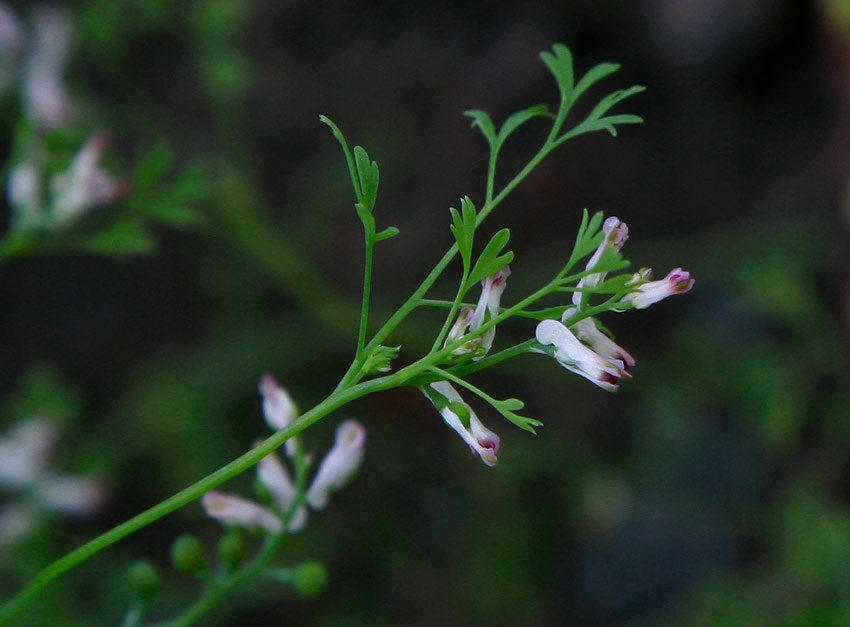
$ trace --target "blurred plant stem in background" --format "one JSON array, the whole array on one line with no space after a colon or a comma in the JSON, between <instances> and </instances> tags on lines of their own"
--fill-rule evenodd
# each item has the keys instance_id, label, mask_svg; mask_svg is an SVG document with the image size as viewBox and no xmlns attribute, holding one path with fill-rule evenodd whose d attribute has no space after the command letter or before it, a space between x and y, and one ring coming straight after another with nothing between
<instances>
[{"instance_id":1,"label":"blurred plant stem in background","mask_svg":"<svg viewBox=\"0 0 850 627\"><path fill-rule=\"evenodd\" d=\"M342 338L350 338L355 327L358 313L357 304L328 282L280 226L271 219L269 209L265 207L254 172L256 167L248 139L245 100L253 75L250 63L238 47L238 40L244 36L250 3L245 0L198 0L189 11L189 23L201 67L201 72L216 136L219 193L212 222L218 236L242 251L269 274L283 290L333 333Z\"/></svg>"}]
</instances>

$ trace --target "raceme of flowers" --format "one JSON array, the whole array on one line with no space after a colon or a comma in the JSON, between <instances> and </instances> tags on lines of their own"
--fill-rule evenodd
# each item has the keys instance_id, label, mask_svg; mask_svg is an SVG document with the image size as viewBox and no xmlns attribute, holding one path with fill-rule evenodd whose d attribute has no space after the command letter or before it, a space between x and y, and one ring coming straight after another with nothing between
<instances>
[{"instance_id":1,"label":"raceme of flowers","mask_svg":"<svg viewBox=\"0 0 850 627\"><path fill-rule=\"evenodd\" d=\"M635 359L601 330L594 318L582 313L588 308L592 291L604 282L607 274L606 270L593 271L605 257L618 253L628 238L628 226L616 217L609 217L602 225L603 239L586 264L585 273L576 285L571 305L565 309L560 319L544 319L537 324L535 335L538 346L532 346L531 352L550 353L560 365L610 392L618 391L622 379L632 377L627 370L635 365ZM439 411L447 424L454 429L487 466L497 464L500 444L499 437L484 426L471 408L448 381L439 381L422 390ZM689 272L676 267L664 279L651 281L651 270L644 269L634 275L626 284L628 291L610 309L614 311L645 308L671 295L685 293L692 288L694 281ZM480 329L485 322L499 315L500 301L511 269L506 266L495 274L482 280L482 293L476 308L463 308L447 336L446 346L461 340L467 335ZM475 360L483 358L492 346L496 330L494 325L484 333L468 340L452 351L454 357L470 356Z\"/></svg>"},{"instance_id":2,"label":"raceme of flowers","mask_svg":"<svg viewBox=\"0 0 850 627\"><path fill-rule=\"evenodd\" d=\"M93 210L112 204L129 191L129 181L114 178L98 165L109 137L103 130L92 133L79 149L67 169L48 178L45 174L45 157L48 152L37 138L58 129L67 129L74 122L76 107L69 95L64 82L64 72L72 50L73 30L68 12L60 6L46 5L36 7L30 13L31 28L26 30L9 4L0 2L0 92L18 81L26 116L40 132L27 141L16 164L9 168L7 191L8 200L15 213L14 228L38 226L53 227L67 224Z\"/></svg>"},{"instance_id":3,"label":"raceme of flowers","mask_svg":"<svg viewBox=\"0 0 850 627\"><path fill-rule=\"evenodd\" d=\"M275 452L258 461L257 470L259 481L268 493L273 506L269 508L242 497L211 490L203 496L201 502L207 514L227 525L262 531L274 535L281 534L285 525L288 532L299 532L307 523L308 511L304 501L315 510L321 510L327 505L330 494L349 482L361 464L365 448L366 434L365 428L354 420L346 420L338 426L333 446L323 459L303 499L299 498L298 490L280 458ZM266 421L275 431L284 428L294 420L297 414L295 405L286 390L278 384L269 373L262 378L259 388L263 399L263 410ZM296 457L299 443L292 437L285 446L288 458Z\"/></svg>"}]
</instances>

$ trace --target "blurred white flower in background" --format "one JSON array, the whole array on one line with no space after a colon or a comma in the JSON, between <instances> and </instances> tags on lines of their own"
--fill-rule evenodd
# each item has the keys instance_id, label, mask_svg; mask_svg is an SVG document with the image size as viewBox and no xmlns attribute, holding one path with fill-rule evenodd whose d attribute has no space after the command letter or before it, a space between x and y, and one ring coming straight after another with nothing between
<instances>
[{"instance_id":1,"label":"blurred white flower in background","mask_svg":"<svg viewBox=\"0 0 850 627\"><path fill-rule=\"evenodd\" d=\"M16 425L0 441L0 490L11 495L10 499L0 507L0 547L22 537L34 528L40 516L50 512L75 517L85 517L94 514L103 502L105 490L102 484L93 478L63 474L52 470L49 464L58 436L58 425L47 417L34 417Z\"/></svg>"}]
</instances>

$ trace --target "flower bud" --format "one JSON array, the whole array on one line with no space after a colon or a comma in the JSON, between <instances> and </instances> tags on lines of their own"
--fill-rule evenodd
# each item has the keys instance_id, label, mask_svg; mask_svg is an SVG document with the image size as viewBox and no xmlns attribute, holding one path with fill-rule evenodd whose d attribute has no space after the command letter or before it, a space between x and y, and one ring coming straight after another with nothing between
<instances>
[{"instance_id":1,"label":"flower bud","mask_svg":"<svg viewBox=\"0 0 850 627\"><path fill-rule=\"evenodd\" d=\"M268 425L275 431L282 429L290 424L297 417L297 409L287 390L281 386L270 373L265 373L262 378L259 385L259 390L263 399L263 412ZM296 446L296 441L293 435L285 444L285 449L290 458L295 454Z\"/></svg>"},{"instance_id":2,"label":"flower bud","mask_svg":"<svg viewBox=\"0 0 850 627\"><path fill-rule=\"evenodd\" d=\"M226 525L241 527L252 530L261 529L270 534L275 535L279 534L283 528L281 520L269 510L249 500L236 496L222 493L215 491L209 491L201 499L201 504L208 516L216 519Z\"/></svg>"},{"instance_id":3,"label":"flower bud","mask_svg":"<svg viewBox=\"0 0 850 627\"><path fill-rule=\"evenodd\" d=\"M636 309L643 309L669 296L687 292L692 288L694 281L689 272L677 268L670 271L664 279L645 283L637 287L636 291L628 294L621 299L620 303L631 303Z\"/></svg>"},{"instance_id":4,"label":"flower bud","mask_svg":"<svg viewBox=\"0 0 850 627\"><path fill-rule=\"evenodd\" d=\"M324 565L318 562L312 561L300 564L291 569L291 584L297 593L304 597L315 597L327 586L328 574Z\"/></svg>"},{"instance_id":5,"label":"flower bud","mask_svg":"<svg viewBox=\"0 0 850 627\"><path fill-rule=\"evenodd\" d=\"M186 574L196 575L206 568L205 559L201 545L198 539L194 535L185 534L176 538L172 543L170 549L170 554L173 565L179 571Z\"/></svg>"},{"instance_id":6,"label":"flower bud","mask_svg":"<svg viewBox=\"0 0 850 627\"><path fill-rule=\"evenodd\" d=\"M127 570L126 574L136 595L142 599L150 599L162 588L162 579L158 569L149 560L137 560L132 563Z\"/></svg>"},{"instance_id":7,"label":"flower bud","mask_svg":"<svg viewBox=\"0 0 850 627\"><path fill-rule=\"evenodd\" d=\"M244 561L246 550L245 542L242 533L237 530L232 530L219 539L217 545L217 553L220 561L225 571L229 573L235 571Z\"/></svg>"},{"instance_id":8,"label":"flower bud","mask_svg":"<svg viewBox=\"0 0 850 627\"><path fill-rule=\"evenodd\" d=\"M445 381L431 383L430 388L440 395L436 397L430 392L426 391L426 395L435 405L446 423L457 432L475 454L488 466L496 465L500 448L500 439L498 435L491 431L482 424L470 406L466 403L449 382Z\"/></svg>"},{"instance_id":9,"label":"flower bud","mask_svg":"<svg viewBox=\"0 0 850 627\"><path fill-rule=\"evenodd\" d=\"M366 439L366 433L365 428L354 420L347 420L337 427L335 442L333 447L321 462L319 469L307 493L307 500L314 509L323 509L327 504L329 494L345 485L358 469L363 457Z\"/></svg>"}]
</instances>

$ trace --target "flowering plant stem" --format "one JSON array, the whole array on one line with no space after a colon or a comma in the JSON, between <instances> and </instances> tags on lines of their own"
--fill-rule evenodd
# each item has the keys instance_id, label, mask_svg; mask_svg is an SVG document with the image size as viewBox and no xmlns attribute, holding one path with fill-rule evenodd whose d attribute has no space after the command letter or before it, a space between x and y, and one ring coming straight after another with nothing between
<instances>
[{"instance_id":1,"label":"flowering plant stem","mask_svg":"<svg viewBox=\"0 0 850 627\"><path fill-rule=\"evenodd\" d=\"M641 90L640 86L618 91L603 99L584 121L568 132L560 133L573 103L593 83L617 69L613 64L599 64L573 86L572 58L566 47L557 45L554 56L548 52L541 55L558 81L562 100L555 116L539 105L510 116L497 135L488 115L481 111L468 112L491 145L484 204L476 214L472 205L465 214L469 221L458 227L468 239L464 250L454 242L408 299L393 313L367 343L374 244L398 233L393 227L377 232L372 214L378 182L377 166L360 146L350 152L341 133L331 121L323 117L343 147L357 200L355 207L365 230L365 260L363 294L356 352L350 366L334 389L325 399L248 452L162 502L96 538L45 568L0 610L0 623L5 623L24 608L49 583L92 555L196 499L258 463L293 437L338 408L368 394L402 386L422 387L432 382L449 380L472 390L517 425L530 431L539 421L518 416L512 412L524 405L516 399L496 400L460 378L532 349L546 352L532 339L477 361L454 361L454 351L512 316L539 317L563 313L566 307L534 312L525 309L543 297L564 289L565 277L574 265L603 239L597 231L602 218L598 213L590 222L585 211L577 243L567 263L552 280L511 307L493 309L490 318L458 339L451 337L446 342L447 332L469 288L468 279L479 280L483 274L470 269L471 234L557 146L584 132L607 130L615 135L614 125L640 122L638 116L620 115L601 117L618 101ZM425 355L394 372L364 380L375 371L370 369L370 360L382 344L417 307L436 305L449 307L449 313L430 350ZM535 156L495 194L496 158L507 136L521 124L534 117L552 118L552 127ZM279 544L273 541L264 546L256 559L211 590L176 620L176 624L188 624L207 611L239 583L258 574ZM464 268L455 299L449 303L424 298L459 251L464 255ZM574 315L576 320L610 308L612 302L629 290L625 288L597 307L587 307ZM253 240L258 228L252 211L239 237L245 244ZM257 258L268 259L272 246L264 237L262 250L251 250ZM498 256L501 246L486 261L491 265L510 255ZM304 284L287 283L295 292L301 292ZM332 328L341 329L338 322L326 320ZM323 308L322 319L333 317ZM483 252L477 263L485 265ZM276 274L281 265L271 263ZM568 279L580 278L586 271Z\"/></svg>"}]
</instances>

